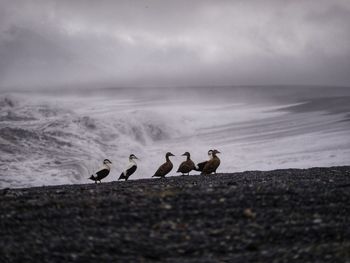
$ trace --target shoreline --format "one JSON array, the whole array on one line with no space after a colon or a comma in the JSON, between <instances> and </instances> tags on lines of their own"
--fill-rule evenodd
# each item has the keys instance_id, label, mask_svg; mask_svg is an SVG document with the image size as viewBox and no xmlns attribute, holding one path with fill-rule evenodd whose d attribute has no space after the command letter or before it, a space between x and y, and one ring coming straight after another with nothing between
<instances>
[{"instance_id":1,"label":"shoreline","mask_svg":"<svg viewBox=\"0 0 350 263\"><path fill-rule=\"evenodd\" d=\"M15 262L19 261L36 262L39 256L41 262L71 262L75 261L94 262L98 260L118 262L249 262L295 261L344 262L350 260L350 208L350 166L336 166L332 167L301 169L281 169L270 171L250 171L204 176L173 176L162 179L141 179L124 182L107 182L100 184L57 185L26 188L4 189L0 190L0 245L4 262Z\"/></svg>"},{"instance_id":2,"label":"shoreline","mask_svg":"<svg viewBox=\"0 0 350 263\"><path fill-rule=\"evenodd\" d=\"M306 168L282 168L270 170L249 170L234 172L221 172L216 174L219 176L226 176L239 175L249 173L262 173L260 174L288 171L296 171L294 172L316 169L322 169L343 168L350 167L350 165L336 165L334 166L318 166ZM96 185L92 181L86 178L87 183L75 183L53 184L43 185L23 187L13 187L15 188L8 187L0 188L0 196L3 191L15 190L24 190L45 188L49 188L79 186ZM175 178L193 177L197 176L201 177L202 176L206 177L215 176L215 174L207 175L201 175L198 171L198 174L192 174L183 176L179 173L175 175L168 175L162 179ZM161 178L152 177L142 178L131 178L126 182L146 182L149 180L161 180ZM106 179L102 179L102 184L121 183L125 183L124 180L103 181ZM99 184L101 183L96 183Z\"/></svg>"}]
</instances>

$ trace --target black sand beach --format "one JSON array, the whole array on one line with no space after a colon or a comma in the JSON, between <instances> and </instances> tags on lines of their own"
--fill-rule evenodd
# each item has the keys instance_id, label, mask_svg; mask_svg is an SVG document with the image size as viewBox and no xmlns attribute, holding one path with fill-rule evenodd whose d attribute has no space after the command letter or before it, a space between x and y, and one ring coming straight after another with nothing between
<instances>
[{"instance_id":1,"label":"black sand beach","mask_svg":"<svg viewBox=\"0 0 350 263\"><path fill-rule=\"evenodd\" d=\"M265 172L255 171L207 176L194 176L176 177L96 184L54 186L23 189L0 189L0 262L180 262L350 262L350 166L340 167L278 170Z\"/></svg>"}]
</instances>

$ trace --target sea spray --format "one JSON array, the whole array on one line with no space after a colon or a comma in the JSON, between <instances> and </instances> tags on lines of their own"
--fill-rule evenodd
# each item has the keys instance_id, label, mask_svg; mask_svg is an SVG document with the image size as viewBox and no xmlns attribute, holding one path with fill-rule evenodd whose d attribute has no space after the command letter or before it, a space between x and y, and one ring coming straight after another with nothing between
<instances>
[{"instance_id":1,"label":"sea spray","mask_svg":"<svg viewBox=\"0 0 350 263\"><path fill-rule=\"evenodd\" d=\"M122 94L116 91L109 94L86 94L77 92L72 94L26 93L0 94L0 187L17 187L88 182L87 177L100 166L103 159L108 158L113 162L111 173L105 181L116 180L126 163L129 155L134 152L140 159L139 168L132 179L150 177L164 160L164 153L171 150L176 156L189 150L194 161L203 161L209 149L215 148L220 150L222 163L217 172L228 172L260 169L264 170L280 168L337 165L343 165L348 162L347 158L350 154L349 122L344 121L347 117L349 103L340 105L333 103L328 104L341 109L332 112L331 106L323 111L307 110L311 95L294 99L246 101L234 96L235 92L225 89L222 93L222 98L195 94L173 98L174 92L162 91L162 96L154 97L155 92L150 95L143 91L137 97L134 92ZM175 167L183 160L178 156L173 159Z\"/></svg>"}]
</instances>

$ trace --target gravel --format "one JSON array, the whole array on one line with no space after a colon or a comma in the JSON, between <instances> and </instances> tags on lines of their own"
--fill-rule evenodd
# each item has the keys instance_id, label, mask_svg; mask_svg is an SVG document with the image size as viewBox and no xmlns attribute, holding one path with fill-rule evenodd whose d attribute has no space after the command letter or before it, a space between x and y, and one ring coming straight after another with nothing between
<instances>
[{"instance_id":1,"label":"gravel","mask_svg":"<svg viewBox=\"0 0 350 263\"><path fill-rule=\"evenodd\" d=\"M350 262L350 166L339 167L277 170L263 172L259 171L205 176L198 175L138 180L97 184L49 186L23 189L0 189L0 262L207 262Z\"/></svg>"}]
</instances>

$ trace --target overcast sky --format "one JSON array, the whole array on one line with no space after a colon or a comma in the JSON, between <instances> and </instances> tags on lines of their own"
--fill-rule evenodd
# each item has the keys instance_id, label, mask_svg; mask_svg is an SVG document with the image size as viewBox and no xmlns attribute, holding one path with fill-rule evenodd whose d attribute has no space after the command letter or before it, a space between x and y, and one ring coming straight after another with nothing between
<instances>
[{"instance_id":1,"label":"overcast sky","mask_svg":"<svg viewBox=\"0 0 350 263\"><path fill-rule=\"evenodd\" d=\"M209 1L171 0L114 1L14 0L0 0L0 87L54 87L62 85L111 86L130 86L223 85L310 84L350 86L350 0L255 0Z\"/></svg>"}]
</instances>

